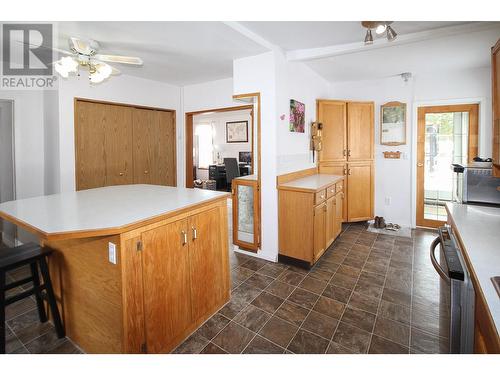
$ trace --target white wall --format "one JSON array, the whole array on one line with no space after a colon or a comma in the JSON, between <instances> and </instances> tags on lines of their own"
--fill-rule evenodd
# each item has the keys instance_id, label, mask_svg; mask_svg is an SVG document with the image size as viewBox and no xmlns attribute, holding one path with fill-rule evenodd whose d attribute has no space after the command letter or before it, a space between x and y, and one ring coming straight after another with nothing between
<instances>
[{"instance_id":1,"label":"white wall","mask_svg":"<svg viewBox=\"0 0 500 375\"><path fill-rule=\"evenodd\" d=\"M30 197L39 196L44 194L44 138L43 91L34 91L29 90L21 91L12 91L4 90L0 92L0 99L10 100L14 100L14 135L15 141L14 145L15 159L16 195L16 199L21 199Z\"/></svg>"},{"instance_id":2,"label":"white wall","mask_svg":"<svg viewBox=\"0 0 500 375\"><path fill-rule=\"evenodd\" d=\"M474 102L480 103L480 134L479 151L481 156L491 156L491 85L489 69L475 69L467 71L445 72L416 76L406 83L399 77L394 77L377 80L335 83L331 84L329 98L334 99L363 100L375 101L375 215L384 216L388 222L396 222L405 226L415 226L415 175L414 170L416 163L415 157L416 127L416 107L423 105ZM398 101L407 103L407 144L403 146L391 147L380 145L380 105L390 101ZM387 150L403 152L403 158L399 160L384 159L382 153ZM390 205L386 205L386 198L390 198Z\"/></svg>"},{"instance_id":3,"label":"white wall","mask_svg":"<svg viewBox=\"0 0 500 375\"><path fill-rule=\"evenodd\" d=\"M60 80L59 93L59 147L60 169L60 191L70 191L75 190L75 163L74 140L74 98L76 97L156 107L175 110L176 114L177 138L177 160L183 160L182 133L181 91L179 87L159 82L126 75L114 77L107 81L95 86L90 85L86 75L82 74L80 78L72 77ZM179 186L184 186L184 168L177 167L177 180Z\"/></svg>"},{"instance_id":4,"label":"white wall","mask_svg":"<svg viewBox=\"0 0 500 375\"><path fill-rule=\"evenodd\" d=\"M277 54L277 101L278 105L277 128L277 163L278 175L309 168L315 167L315 161L313 161L313 156L310 150L311 123L316 121L316 99L327 97L329 93L329 83L303 63L291 62L287 62L281 54ZM305 104L305 133L289 132L290 99L297 100ZM281 115L285 115L283 120L281 120Z\"/></svg>"},{"instance_id":5,"label":"white wall","mask_svg":"<svg viewBox=\"0 0 500 375\"><path fill-rule=\"evenodd\" d=\"M261 99L261 200L262 207L261 218L262 218L261 249L258 256L271 260L276 260L278 252L278 241L277 230L278 226L277 213L277 194L276 189L277 161L277 138L276 75L275 52L269 52L260 55L233 60L233 94L255 93L259 91Z\"/></svg>"},{"instance_id":6,"label":"white wall","mask_svg":"<svg viewBox=\"0 0 500 375\"><path fill-rule=\"evenodd\" d=\"M213 141L214 147L214 157L219 153L221 159L227 157L239 158L239 151L251 151L252 137L252 119L250 114L250 110L241 110L239 111L221 112L217 113L205 114L193 116L194 134L196 134L196 127L200 124L213 124L215 132ZM236 143L226 143L226 123L233 121L248 121L248 142ZM197 169L197 177L200 179L208 179L208 170L204 169L203 170ZM195 164L198 161L194 160Z\"/></svg>"},{"instance_id":7,"label":"white wall","mask_svg":"<svg viewBox=\"0 0 500 375\"><path fill-rule=\"evenodd\" d=\"M60 170L59 147L60 143L59 132L59 95L57 91L53 90L46 90L43 94L44 148L44 177L45 181L44 186L45 195L54 194L60 191Z\"/></svg>"}]
</instances>

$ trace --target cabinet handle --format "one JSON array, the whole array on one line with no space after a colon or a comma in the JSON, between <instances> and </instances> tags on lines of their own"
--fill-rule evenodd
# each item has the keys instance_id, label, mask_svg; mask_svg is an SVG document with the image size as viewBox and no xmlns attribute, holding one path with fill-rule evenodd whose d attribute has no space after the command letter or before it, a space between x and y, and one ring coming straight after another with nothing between
<instances>
[{"instance_id":1,"label":"cabinet handle","mask_svg":"<svg viewBox=\"0 0 500 375\"><path fill-rule=\"evenodd\" d=\"M343 156L346 156L347 151L345 148L343 151Z\"/></svg>"},{"instance_id":2,"label":"cabinet handle","mask_svg":"<svg viewBox=\"0 0 500 375\"><path fill-rule=\"evenodd\" d=\"M197 229L194 227L192 227L192 237L193 241L197 239L198 238L197 235Z\"/></svg>"},{"instance_id":3,"label":"cabinet handle","mask_svg":"<svg viewBox=\"0 0 500 375\"><path fill-rule=\"evenodd\" d=\"M124 174L125 173L121 172L120 171L119 176L123 176Z\"/></svg>"},{"instance_id":4,"label":"cabinet handle","mask_svg":"<svg viewBox=\"0 0 500 375\"><path fill-rule=\"evenodd\" d=\"M347 170L345 167L343 170L343 175L346 175L347 174Z\"/></svg>"},{"instance_id":5,"label":"cabinet handle","mask_svg":"<svg viewBox=\"0 0 500 375\"><path fill-rule=\"evenodd\" d=\"M351 175L352 174L352 170L350 168L348 171L348 175Z\"/></svg>"},{"instance_id":6,"label":"cabinet handle","mask_svg":"<svg viewBox=\"0 0 500 375\"><path fill-rule=\"evenodd\" d=\"M352 156L351 155L351 150L348 150L348 157Z\"/></svg>"},{"instance_id":7,"label":"cabinet handle","mask_svg":"<svg viewBox=\"0 0 500 375\"><path fill-rule=\"evenodd\" d=\"M183 230L182 232L181 230L182 242L183 240L182 244L183 246L187 244L187 233Z\"/></svg>"}]
</instances>

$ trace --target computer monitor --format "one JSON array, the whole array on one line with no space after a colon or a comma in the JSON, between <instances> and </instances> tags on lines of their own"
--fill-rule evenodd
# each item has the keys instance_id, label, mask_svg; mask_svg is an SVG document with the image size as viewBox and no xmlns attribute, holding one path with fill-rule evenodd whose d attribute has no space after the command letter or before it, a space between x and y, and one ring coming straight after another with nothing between
<instances>
[{"instance_id":1,"label":"computer monitor","mask_svg":"<svg viewBox=\"0 0 500 375\"><path fill-rule=\"evenodd\" d=\"M251 152L239 152L239 162L241 163L250 164L251 162Z\"/></svg>"}]
</instances>

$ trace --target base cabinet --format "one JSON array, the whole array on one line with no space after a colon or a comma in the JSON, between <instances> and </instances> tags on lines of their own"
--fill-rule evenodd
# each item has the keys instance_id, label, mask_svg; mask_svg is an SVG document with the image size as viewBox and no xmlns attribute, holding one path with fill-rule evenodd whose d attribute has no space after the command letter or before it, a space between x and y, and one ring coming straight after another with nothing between
<instances>
[{"instance_id":1,"label":"base cabinet","mask_svg":"<svg viewBox=\"0 0 500 375\"><path fill-rule=\"evenodd\" d=\"M285 261L284 257L298 260L311 266L319 259L340 233L342 223L343 201L343 180L318 191L297 191L278 188L279 192L279 256Z\"/></svg>"}]
</instances>

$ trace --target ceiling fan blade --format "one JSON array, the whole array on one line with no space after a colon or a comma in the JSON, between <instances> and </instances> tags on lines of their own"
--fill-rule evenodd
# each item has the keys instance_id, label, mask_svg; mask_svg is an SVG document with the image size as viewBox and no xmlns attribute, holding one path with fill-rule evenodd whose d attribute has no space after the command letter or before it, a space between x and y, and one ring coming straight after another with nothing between
<instances>
[{"instance_id":1,"label":"ceiling fan blade","mask_svg":"<svg viewBox=\"0 0 500 375\"><path fill-rule=\"evenodd\" d=\"M136 65L143 65L143 61L141 58L128 56L110 55L98 54L93 57L96 59L105 62L110 62L123 64Z\"/></svg>"},{"instance_id":2,"label":"ceiling fan blade","mask_svg":"<svg viewBox=\"0 0 500 375\"><path fill-rule=\"evenodd\" d=\"M74 37L70 37L68 40L69 46L70 48L80 54L86 55L90 55L94 49L92 48L91 41L89 41L81 39Z\"/></svg>"},{"instance_id":3,"label":"ceiling fan blade","mask_svg":"<svg viewBox=\"0 0 500 375\"><path fill-rule=\"evenodd\" d=\"M52 48L48 46L44 45L37 45L29 43L22 41L16 40L16 42L21 44L28 45L31 47L36 48L42 48L51 50L65 55L73 55L73 53L69 51L53 47Z\"/></svg>"}]
</instances>

